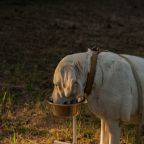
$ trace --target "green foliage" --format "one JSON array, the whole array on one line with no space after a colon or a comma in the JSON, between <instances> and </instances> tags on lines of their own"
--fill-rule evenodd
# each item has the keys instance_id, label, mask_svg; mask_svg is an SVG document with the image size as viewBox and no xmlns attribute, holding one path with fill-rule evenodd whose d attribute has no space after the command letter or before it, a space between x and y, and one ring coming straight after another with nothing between
<instances>
[{"instance_id":1,"label":"green foliage","mask_svg":"<svg viewBox=\"0 0 144 144\"><path fill-rule=\"evenodd\" d=\"M2 88L2 90L0 92L0 118L6 117L9 116L10 112L11 113L13 106L13 98L14 100L13 96L12 96L7 88Z\"/></svg>"},{"instance_id":2,"label":"green foliage","mask_svg":"<svg viewBox=\"0 0 144 144\"><path fill-rule=\"evenodd\" d=\"M14 130L12 137L11 135L10 140L10 144L17 144L16 139L16 134Z\"/></svg>"}]
</instances>

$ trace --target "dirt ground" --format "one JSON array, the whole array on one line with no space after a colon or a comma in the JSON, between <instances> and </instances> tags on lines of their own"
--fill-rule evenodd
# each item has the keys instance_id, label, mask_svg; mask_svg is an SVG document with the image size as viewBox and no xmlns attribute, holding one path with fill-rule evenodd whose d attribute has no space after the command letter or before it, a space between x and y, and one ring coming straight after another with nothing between
<instances>
[{"instance_id":1,"label":"dirt ground","mask_svg":"<svg viewBox=\"0 0 144 144\"><path fill-rule=\"evenodd\" d=\"M32 109L31 106L39 101L43 101L46 95L50 95L52 90L52 78L54 70L59 60L68 54L87 51L88 48L98 47L99 48L112 51L118 53L122 53L131 54L144 57L144 2L140 0L78 0L80 1L64 0L1 0L0 3L0 77L1 99L2 100L6 90L12 95L11 102L14 106L3 106L9 109L12 109L11 116L8 115L3 118L3 114L1 120L1 128L0 132L3 133L1 139L0 143L5 144L12 140L10 135L14 133L12 129L7 130L9 126L14 128L19 134L17 139L25 141L21 137L25 137L26 132L31 133L32 137L31 139L32 143L42 143L41 137L42 135L45 140L47 131L52 138L51 130L49 132L50 123L46 130L45 128L47 119L45 115L41 116L39 122L45 122L43 127L41 123L42 132L32 129L33 117L41 115L36 112L37 108ZM97 143L98 139L93 139L93 141L80 141L80 144L89 143ZM92 131L87 131L85 135L87 139L92 139ZM27 125L31 125L30 130L24 127L24 117L27 121ZM92 117L90 118L85 114L85 120L94 121ZM32 141L33 136L37 136L38 142ZM51 121L58 122L53 117ZM23 115L19 112L23 109ZM1 101L0 106L4 105ZM3 120L7 123L2 124ZM87 125L86 129L88 130L89 125ZM43 143L47 143L44 139ZM28 109L29 113L25 110ZM16 127L20 124L20 127Z\"/></svg>"},{"instance_id":2,"label":"dirt ground","mask_svg":"<svg viewBox=\"0 0 144 144\"><path fill-rule=\"evenodd\" d=\"M75 1L69 0L70 1L62 0L42 0L44 1L36 0L1 0L0 3L0 59L2 68L0 69L1 73L1 77L2 81L8 79L9 81L9 71L4 73L5 69L3 65L12 66L13 64L19 65L19 67L24 66L28 73L36 69L40 72L47 72L47 75L44 74L42 79L46 79L47 76L51 78L55 67L59 60L64 56L72 53L86 51L87 48L98 47L102 49L110 50L119 53L124 53L137 55L142 56L144 55L144 8L143 10L144 2L141 0L115 0L117 1L111 0L90 0L92 1L84 0ZM10 71L14 71L12 67Z\"/></svg>"}]
</instances>

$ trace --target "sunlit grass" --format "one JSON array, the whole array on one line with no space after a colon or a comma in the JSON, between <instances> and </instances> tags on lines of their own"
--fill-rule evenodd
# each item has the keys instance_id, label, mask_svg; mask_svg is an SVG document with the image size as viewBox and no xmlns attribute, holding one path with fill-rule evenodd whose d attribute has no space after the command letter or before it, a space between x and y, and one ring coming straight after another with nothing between
<instances>
[{"instance_id":1,"label":"sunlit grass","mask_svg":"<svg viewBox=\"0 0 144 144\"><path fill-rule=\"evenodd\" d=\"M16 144L17 143L16 140L16 133L14 131L13 134L10 138L10 140L11 144Z\"/></svg>"},{"instance_id":2,"label":"sunlit grass","mask_svg":"<svg viewBox=\"0 0 144 144\"><path fill-rule=\"evenodd\" d=\"M26 104L25 108L24 108L19 111L17 111L17 117L14 117L14 113L11 114L11 117L8 117L3 120L2 129L1 141L5 144L51 144L55 141L53 140L67 141L72 142L72 118L65 119L61 118L54 117L51 113L52 112L45 112L48 110L48 106L46 110L41 106L43 103L39 104L36 104L38 105L32 107ZM99 143L100 129L100 122L96 117L92 115L86 107L82 107L82 113L78 116L77 117L77 135L78 143L81 144L97 144ZM137 144L135 143L135 139L136 131L135 126L131 125L127 126L124 126L124 130L122 134L121 140L121 144Z\"/></svg>"}]
</instances>

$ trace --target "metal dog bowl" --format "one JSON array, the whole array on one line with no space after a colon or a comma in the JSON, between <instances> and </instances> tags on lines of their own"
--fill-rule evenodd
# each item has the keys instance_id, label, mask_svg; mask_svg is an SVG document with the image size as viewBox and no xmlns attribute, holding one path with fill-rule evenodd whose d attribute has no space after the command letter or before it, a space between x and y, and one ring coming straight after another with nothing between
<instances>
[{"instance_id":1,"label":"metal dog bowl","mask_svg":"<svg viewBox=\"0 0 144 144\"><path fill-rule=\"evenodd\" d=\"M80 102L72 104L57 104L53 103L51 99L49 97L48 102L50 105L53 115L60 117L70 117L78 115L80 112L80 107L83 102L84 104L84 100L83 100Z\"/></svg>"}]
</instances>

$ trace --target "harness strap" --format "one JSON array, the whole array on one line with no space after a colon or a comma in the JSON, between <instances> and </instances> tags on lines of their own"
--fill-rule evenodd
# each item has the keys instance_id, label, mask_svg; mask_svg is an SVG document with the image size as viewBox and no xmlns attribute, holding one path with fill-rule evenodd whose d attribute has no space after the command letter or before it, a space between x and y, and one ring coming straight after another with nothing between
<instances>
[{"instance_id":1,"label":"harness strap","mask_svg":"<svg viewBox=\"0 0 144 144\"><path fill-rule=\"evenodd\" d=\"M90 72L88 72L86 84L84 91L84 92L86 95L87 97L91 92L93 84L96 71L96 67L98 54L101 52L98 50L97 51L93 51L93 53L91 57L91 59Z\"/></svg>"},{"instance_id":2,"label":"harness strap","mask_svg":"<svg viewBox=\"0 0 144 144\"><path fill-rule=\"evenodd\" d=\"M141 118L142 122L144 121L144 116L143 109L144 111L143 105L144 107L143 98L142 87L141 83L140 78L136 70L135 71L135 67L133 63L126 57L122 55L119 56L123 58L130 64L133 74L134 78L136 82L138 94L138 111Z\"/></svg>"}]
</instances>

